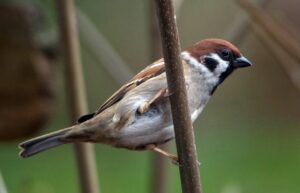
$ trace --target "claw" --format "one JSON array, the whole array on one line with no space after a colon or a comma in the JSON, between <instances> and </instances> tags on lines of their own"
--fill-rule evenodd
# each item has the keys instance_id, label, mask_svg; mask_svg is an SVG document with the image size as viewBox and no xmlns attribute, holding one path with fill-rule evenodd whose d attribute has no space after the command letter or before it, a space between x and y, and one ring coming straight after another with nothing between
<instances>
[{"instance_id":1,"label":"claw","mask_svg":"<svg viewBox=\"0 0 300 193\"><path fill-rule=\"evenodd\" d=\"M180 166L179 161L177 157L173 157L175 158L171 158L172 165L173 164L177 166Z\"/></svg>"},{"instance_id":2,"label":"claw","mask_svg":"<svg viewBox=\"0 0 300 193\"><path fill-rule=\"evenodd\" d=\"M141 114L145 113L149 108L149 106L150 106L148 102L145 102L138 108L138 112Z\"/></svg>"},{"instance_id":3,"label":"claw","mask_svg":"<svg viewBox=\"0 0 300 193\"><path fill-rule=\"evenodd\" d=\"M180 166L178 159L178 157L177 156L165 151L164 150L157 147L156 145L152 144L150 145L148 145L147 148L148 149L156 152L164 156L165 156L171 160L174 165Z\"/></svg>"},{"instance_id":4,"label":"claw","mask_svg":"<svg viewBox=\"0 0 300 193\"><path fill-rule=\"evenodd\" d=\"M159 90L157 94L156 92L156 96L155 94L152 99L148 101L146 101L137 109L140 114L142 114L146 112L149 108L151 104L152 104L158 100L162 97L167 97L169 93L168 94L168 90L167 88L163 88Z\"/></svg>"}]
</instances>

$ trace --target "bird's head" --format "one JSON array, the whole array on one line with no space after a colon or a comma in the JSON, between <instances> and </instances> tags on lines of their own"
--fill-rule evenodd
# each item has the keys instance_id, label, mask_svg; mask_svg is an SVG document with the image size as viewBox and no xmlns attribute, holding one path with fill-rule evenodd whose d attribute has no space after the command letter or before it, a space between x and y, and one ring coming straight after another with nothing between
<instances>
[{"instance_id":1,"label":"bird's head","mask_svg":"<svg viewBox=\"0 0 300 193\"><path fill-rule=\"evenodd\" d=\"M240 53L239 49L229 42L225 40L219 39L207 39L200 41L182 53L182 58L188 63L195 69L199 71L207 82L212 84L214 88L212 92L219 84L223 82L226 77L232 73L235 69L240 68L251 66L251 62Z\"/></svg>"}]
</instances>

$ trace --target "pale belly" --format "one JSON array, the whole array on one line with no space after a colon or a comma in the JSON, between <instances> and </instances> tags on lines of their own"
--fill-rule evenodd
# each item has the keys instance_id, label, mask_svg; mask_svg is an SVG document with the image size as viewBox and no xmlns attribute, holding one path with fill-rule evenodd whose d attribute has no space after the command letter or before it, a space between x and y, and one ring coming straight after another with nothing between
<instances>
[{"instance_id":1,"label":"pale belly","mask_svg":"<svg viewBox=\"0 0 300 193\"><path fill-rule=\"evenodd\" d=\"M147 147L147 145L153 145L151 144L158 145L163 144L167 142L175 137L175 135L170 113L170 109L166 112L161 112L157 109L153 109L139 117L137 116L135 121L131 124L121 130L117 137L118 144L114 144L118 147L126 148L136 150L141 150ZM193 123L201 112L203 108L199 108L194 110L191 116Z\"/></svg>"}]
</instances>

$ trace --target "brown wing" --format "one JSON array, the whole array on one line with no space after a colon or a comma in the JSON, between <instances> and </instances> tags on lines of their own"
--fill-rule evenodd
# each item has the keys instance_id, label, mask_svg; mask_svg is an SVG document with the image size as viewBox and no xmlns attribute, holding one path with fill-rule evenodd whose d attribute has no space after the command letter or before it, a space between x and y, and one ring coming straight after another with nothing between
<instances>
[{"instance_id":1,"label":"brown wing","mask_svg":"<svg viewBox=\"0 0 300 193\"><path fill-rule=\"evenodd\" d=\"M162 59L159 60L148 66L143 70L141 71L132 78L131 81L133 81L139 79L144 79L144 81L143 82L155 76L164 72L165 72L164 60Z\"/></svg>"},{"instance_id":2,"label":"brown wing","mask_svg":"<svg viewBox=\"0 0 300 193\"><path fill-rule=\"evenodd\" d=\"M132 81L124 85L118 90L107 100L102 105L97 111L96 114L98 114L111 106L122 99L127 92L132 89L136 87L137 85L136 81Z\"/></svg>"},{"instance_id":3,"label":"brown wing","mask_svg":"<svg viewBox=\"0 0 300 193\"><path fill-rule=\"evenodd\" d=\"M110 97L100 108L97 112L96 114L97 114L108 108L114 104L119 101L124 97L126 93L144 82L151 78L164 72L165 72L165 68L164 66L163 59L161 59L150 65L133 77L128 83L123 86Z\"/></svg>"},{"instance_id":4,"label":"brown wing","mask_svg":"<svg viewBox=\"0 0 300 193\"><path fill-rule=\"evenodd\" d=\"M106 109L110 107L122 99L126 94L128 92L149 79L162 73L165 72L165 68L164 64L163 59L160 59L147 67L132 78L128 83L124 85L118 90L107 100L104 103L95 113L87 115L85 115L80 118L79 117L78 123L81 123L91 118L100 113Z\"/></svg>"}]
</instances>

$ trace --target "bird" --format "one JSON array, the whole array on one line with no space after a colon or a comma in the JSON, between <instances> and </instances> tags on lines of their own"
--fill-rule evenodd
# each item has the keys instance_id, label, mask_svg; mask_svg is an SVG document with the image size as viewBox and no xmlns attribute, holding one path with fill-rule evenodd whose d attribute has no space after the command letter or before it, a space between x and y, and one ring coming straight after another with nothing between
<instances>
[{"instance_id":1,"label":"bird","mask_svg":"<svg viewBox=\"0 0 300 193\"><path fill-rule=\"evenodd\" d=\"M178 157L160 148L159 145L166 143L174 138L174 131L169 98L171 94L168 90L164 60L163 58L153 63L138 73L104 102L96 112L80 117L75 125L25 141L19 145L20 151L19 155L23 158L29 157L45 150L64 144L82 142L99 143L109 145L118 148L125 148L131 150L151 150L159 153L178 163ZM251 66L252 64L247 58L243 56L238 48L228 41L221 39L203 39L180 53L184 75L187 94L188 106L192 121L194 122L206 105L220 84L236 69Z\"/></svg>"}]
</instances>

